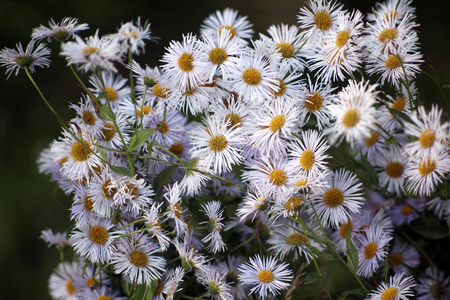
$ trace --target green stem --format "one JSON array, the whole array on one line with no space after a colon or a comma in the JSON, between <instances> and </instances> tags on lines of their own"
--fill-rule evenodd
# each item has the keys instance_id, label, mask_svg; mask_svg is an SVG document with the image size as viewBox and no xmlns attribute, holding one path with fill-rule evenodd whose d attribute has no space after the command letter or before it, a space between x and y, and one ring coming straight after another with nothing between
<instances>
[{"instance_id":1,"label":"green stem","mask_svg":"<svg viewBox=\"0 0 450 300\"><path fill-rule=\"evenodd\" d=\"M409 242L420 252L427 261L431 267L438 269L434 263L424 250L407 234L403 231L401 231L401 233L408 241Z\"/></svg>"},{"instance_id":2,"label":"green stem","mask_svg":"<svg viewBox=\"0 0 450 300\"><path fill-rule=\"evenodd\" d=\"M240 244L231 250L227 252L230 254L243 246L253 240L257 238L254 236L252 236L252 237Z\"/></svg>"},{"instance_id":3,"label":"green stem","mask_svg":"<svg viewBox=\"0 0 450 300\"><path fill-rule=\"evenodd\" d=\"M91 98L92 99L96 99L96 98L92 93L85 85L75 70L72 65L69 65L70 68L75 77L80 84L84 90Z\"/></svg>"},{"instance_id":4,"label":"green stem","mask_svg":"<svg viewBox=\"0 0 450 300\"><path fill-rule=\"evenodd\" d=\"M141 218L143 219L139 219L127 224L128 225L125 225L121 227L117 228L117 230L119 230L127 227L132 225L136 223L142 222L146 220L145 218Z\"/></svg>"}]
</instances>

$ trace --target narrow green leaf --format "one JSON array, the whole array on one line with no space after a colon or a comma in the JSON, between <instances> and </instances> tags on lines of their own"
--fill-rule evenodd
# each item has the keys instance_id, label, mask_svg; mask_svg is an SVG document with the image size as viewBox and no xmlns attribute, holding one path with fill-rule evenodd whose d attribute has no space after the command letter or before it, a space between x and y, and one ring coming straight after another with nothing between
<instances>
[{"instance_id":1,"label":"narrow green leaf","mask_svg":"<svg viewBox=\"0 0 450 300\"><path fill-rule=\"evenodd\" d=\"M169 179L171 176L176 167L174 166L169 166L158 175L155 179L153 183L153 186L155 191L159 191L162 186L169 181Z\"/></svg>"},{"instance_id":2,"label":"narrow green leaf","mask_svg":"<svg viewBox=\"0 0 450 300\"><path fill-rule=\"evenodd\" d=\"M406 121L410 123L413 123L409 116L408 116L404 113L396 109L391 109L393 108L388 107L389 111L393 114Z\"/></svg>"},{"instance_id":3,"label":"narrow green leaf","mask_svg":"<svg viewBox=\"0 0 450 300\"><path fill-rule=\"evenodd\" d=\"M341 294L338 299L339 300L344 300L348 297L346 296L353 295L364 296L365 294L363 290L359 288L358 289L345 291L341 293Z\"/></svg>"},{"instance_id":4,"label":"narrow green leaf","mask_svg":"<svg viewBox=\"0 0 450 300\"><path fill-rule=\"evenodd\" d=\"M100 117L105 120L112 121L116 120L115 119L115 115L113 111L107 106L106 105L102 105L100 108Z\"/></svg>"},{"instance_id":5,"label":"narrow green leaf","mask_svg":"<svg viewBox=\"0 0 450 300\"><path fill-rule=\"evenodd\" d=\"M153 280L150 286L147 286L146 295L146 300L152 300L153 298L154 293L156 290L158 286L158 280Z\"/></svg>"},{"instance_id":6,"label":"narrow green leaf","mask_svg":"<svg viewBox=\"0 0 450 300\"><path fill-rule=\"evenodd\" d=\"M363 153L360 153L361 160L365 168L368 172L369 174L369 178L370 182L376 185L378 185L378 178L377 173L373 167L367 159Z\"/></svg>"},{"instance_id":7,"label":"narrow green leaf","mask_svg":"<svg viewBox=\"0 0 450 300\"><path fill-rule=\"evenodd\" d=\"M147 128L145 129L137 131L132 137L131 137L129 145L127 150L131 152L135 150L141 145L149 139L151 135L155 132L155 128Z\"/></svg>"},{"instance_id":8,"label":"narrow green leaf","mask_svg":"<svg viewBox=\"0 0 450 300\"><path fill-rule=\"evenodd\" d=\"M445 228L441 226L433 225L429 225L427 226L410 226L411 231L412 230L423 237L432 240L436 240L445 238L449 238L449 231Z\"/></svg>"},{"instance_id":9,"label":"narrow green leaf","mask_svg":"<svg viewBox=\"0 0 450 300\"><path fill-rule=\"evenodd\" d=\"M133 177L131 170L125 167L122 167L110 165L109 166L113 172L117 173L115 174L124 175L129 177Z\"/></svg>"},{"instance_id":10,"label":"narrow green leaf","mask_svg":"<svg viewBox=\"0 0 450 300\"><path fill-rule=\"evenodd\" d=\"M305 284L309 284L307 285L314 283L319 277L320 276L316 273L313 272L309 273L308 273L305 278Z\"/></svg>"},{"instance_id":11,"label":"narrow green leaf","mask_svg":"<svg viewBox=\"0 0 450 300\"><path fill-rule=\"evenodd\" d=\"M147 287L145 284L140 284L142 285L137 285L132 299L135 300L145 300Z\"/></svg>"},{"instance_id":12,"label":"narrow green leaf","mask_svg":"<svg viewBox=\"0 0 450 300\"><path fill-rule=\"evenodd\" d=\"M358 256L358 252L351 239L351 235L352 227L351 225L347 226L346 237L347 256L347 260L349 267L350 267L352 272L356 273L357 271L359 260Z\"/></svg>"}]
</instances>

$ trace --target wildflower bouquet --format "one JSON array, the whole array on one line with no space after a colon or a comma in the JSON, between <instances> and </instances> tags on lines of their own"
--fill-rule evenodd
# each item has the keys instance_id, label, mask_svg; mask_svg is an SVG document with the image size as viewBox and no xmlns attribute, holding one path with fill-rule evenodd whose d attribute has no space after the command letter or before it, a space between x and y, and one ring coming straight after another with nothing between
<instances>
[{"instance_id":1,"label":"wildflower bouquet","mask_svg":"<svg viewBox=\"0 0 450 300\"><path fill-rule=\"evenodd\" d=\"M232 8L215 12L205 19L198 35L189 33L167 45L159 67L144 66L133 58L144 52L146 42L152 40L149 23L127 22L114 34L100 36L99 31L85 39L79 34L90 27L70 18L34 29L28 46L0 50L0 61L9 76L24 71L62 127L62 135L41 153L38 163L41 172L49 175L73 201L70 212L74 227L70 232L55 233L50 229L42 230L42 239L59 250L62 259L49 280L50 295L55 299L266 299L270 298L301 299L311 298L348 299L450 299L450 278L443 267L449 251L440 252L438 240L449 238L450 123L448 114L436 105L426 108L414 84L422 61L412 0L393 0L378 4L365 16L357 10L348 10L334 1L312 0L298 12L298 26L273 25L255 40L251 23ZM61 42L61 52L83 93L79 102L70 105L75 117L67 122L55 111L32 77L37 67L48 67L51 61L44 40ZM345 287L331 283L344 276ZM88 83L79 74L89 74Z\"/></svg>"}]
</instances>

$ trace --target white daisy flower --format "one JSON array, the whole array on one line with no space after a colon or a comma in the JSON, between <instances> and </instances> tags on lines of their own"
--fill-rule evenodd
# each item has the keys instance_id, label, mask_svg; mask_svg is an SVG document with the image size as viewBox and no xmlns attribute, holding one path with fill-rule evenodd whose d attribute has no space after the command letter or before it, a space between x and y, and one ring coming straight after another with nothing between
<instances>
[{"instance_id":1,"label":"white daisy flower","mask_svg":"<svg viewBox=\"0 0 450 300\"><path fill-rule=\"evenodd\" d=\"M221 210L219 201L212 201L201 205L203 210L202 211L208 216L209 220L201 223L206 224L210 233L202 239L202 242L210 244L205 248L213 253L222 252L226 250L226 245L223 241L222 237L220 233L223 227L223 209Z\"/></svg>"},{"instance_id":2,"label":"white daisy flower","mask_svg":"<svg viewBox=\"0 0 450 300\"><path fill-rule=\"evenodd\" d=\"M182 235L187 232L188 228L188 224L184 220L183 213L186 211L182 209L180 205L181 203L181 198L182 192L177 182L176 182L171 186L165 187L164 197L168 202L169 206L167 207L167 211L164 215L166 219L170 219L174 220L175 224L175 232L178 237Z\"/></svg>"},{"instance_id":3,"label":"white daisy flower","mask_svg":"<svg viewBox=\"0 0 450 300\"><path fill-rule=\"evenodd\" d=\"M123 103L130 95L130 89L127 85L127 79L123 78L119 75L113 72L105 71L101 73L102 78L100 79L97 74L90 76L89 82L92 86L91 91L98 97L99 93L106 92L106 98L100 98L100 100L103 104L108 105L110 104L113 109L117 109L121 103Z\"/></svg>"},{"instance_id":4,"label":"white daisy flower","mask_svg":"<svg viewBox=\"0 0 450 300\"><path fill-rule=\"evenodd\" d=\"M120 29L118 30L117 37L119 41L125 45L125 51L128 51L128 47L132 53L136 54L145 53L145 40L151 40L150 33L151 33L150 28L150 24L146 21L141 27L140 20L139 16L136 22L135 26L132 21L126 23L121 25Z\"/></svg>"},{"instance_id":5,"label":"white daisy flower","mask_svg":"<svg viewBox=\"0 0 450 300\"><path fill-rule=\"evenodd\" d=\"M100 38L98 35L98 31L96 31L95 35L89 37L85 40L78 36L74 35L76 41L74 42L70 41L66 43L62 44L62 50L59 55L65 56L69 66L70 65L75 64L84 72L92 71L98 68L115 72L118 72L114 65L114 62L122 60L122 51L119 43L117 39L109 37L104 37Z\"/></svg>"},{"instance_id":6,"label":"white daisy flower","mask_svg":"<svg viewBox=\"0 0 450 300\"><path fill-rule=\"evenodd\" d=\"M335 104L330 104L328 108L336 122L329 128L324 131L328 135L332 144L335 144L338 140L342 140L345 136L346 141L353 145L354 140L360 140L363 138L370 136L370 132L376 128L375 124L376 110L374 106L377 92L375 91L376 85L370 85L368 81L357 83L356 81L350 80L349 85L342 90L339 94Z\"/></svg>"},{"instance_id":7,"label":"white daisy flower","mask_svg":"<svg viewBox=\"0 0 450 300\"><path fill-rule=\"evenodd\" d=\"M231 32L231 38L247 39L251 38L254 32L252 28L252 24L248 21L246 16L239 16L237 10L227 8L222 11L217 10L215 13L211 14L208 18L204 20L200 30L203 36L205 31L211 31L219 35L226 29ZM247 42L241 41L242 44Z\"/></svg>"},{"instance_id":8,"label":"white daisy flower","mask_svg":"<svg viewBox=\"0 0 450 300\"><path fill-rule=\"evenodd\" d=\"M184 277L185 272L182 267L176 267L178 268L168 270L164 275L162 280L163 282L162 290L161 292L166 295L165 299L169 300L173 300L174 296L176 292L181 290L180 285L183 280L183 275ZM156 297L156 290L154 294Z\"/></svg>"},{"instance_id":9,"label":"white daisy flower","mask_svg":"<svg viewBox=\"0 0 450 300\"><path fill-rule=\"evenodd\" d=\"M416 199L407 197L403 203L396 205L392 206L391 209L387 212L396 226L400 226L404 224L409 224L419 217L424 211L425 207L425 198L420 199Z\"/></svg>"},{"instance_id":10,"label":"white daisy flower","mask_svg":"<svg viewBox=\"0 0 450 300\"><path fill-rule=\"evenodd\" d=\"M179 183L180 189L188 196L193 196L199 193L201 189L206 183L211 178L206 175L213 172L210 169L206 167L204 160L197 157L194 157L186 163L186 167L182 169L184 172L184 176Z\"/></svg>"},{"instance_id":11,"label":"white daisy flower","mask_svg":"<svg viewBox=\"0 0 450 300\"><path fill-rule=\"evenodd\" d=\"M396 274L404 273L405 274L410 274L409 269L418 267L420 263L420 254L412 245L395 240L392 248L389 254L389 264L392 268L393 272Z\"/></svg>"},{"instance_id":12,"label":"white daisy flower","mask_svg":"<svg viewBox=\"0 0 450 300\"><path fill-rule=\"evenodd\" d=\"M106 153L111 155L115 155L114 151L108 151L108 149L123 150L124 146L129 144L131 128L130 128L126 118L122 113L116 113L115 117L115 121L117 129L113 123L109 121L104 122L103 126L100 128L100 132L95 136L99 144L107 149L103 149Z\"/></svg>"},{"instance_id":13,"label":"white daisy flower","mask_svg":"<svg viewBox=\"0 0 450 300\"><path fill-rule=\"evenodd\" d=\"M283 262L284 263L279 264L274 257L261 258L258 254L254 258L250 257L250 261L244 264L239 267L239 275L238 277L242 284L247 285L251 285L252 287L249 294L257 293L260 298L265 298L269 296L269 293L274 296L280 294L280 290L287 289L290 285L293 278L292 273L287 264Z\"/></svg>"},{"instance_id":14,"label":"white daisy flower","mask_svg":"<svg viewBox=\"0 0 450 300\"><path fill-rule=\"evenodd\" d=\"M3 48L0 52L0 63L2 67L6 67L6 74L9 77L15 70L15 77L22 68L27 68L31 73L35 73L35 67L49 67L51 61L48 57L51 52L49 48L47 48L45 44L40 44L34 49L33 49L36 42L35 40L31 40L27 46L26 50L24 51L21 43L16 44L16 49L7 48Z\"/></svg>"},{"instance_id":15,"label":"white daisy flower","mask_svg":"<svg viewBox=\"0 0 450 300\"><path fill-rule=\"evenodd\" d=\"M83 223L87 222L89 218L97 215L93 210L93 202L92 198L88 193L88 188L83 185L77 184L75 190L74 200L71 209L70 208L71 214L71 220L74 220L79 223Z\"/></svg>"},{"instance_id":16,"label":"white daisy flower","mask_svg":"<svg viewBox=\"0 0 450 300\"><path fill-rule=\"evenodd\" d=\"M266 208L268 203L270 202L270 198L268 195L264 195L261 191L257 185L253 191L249 191L243 199L238 208L235 214L240 218L240 222L244 222L251 216L252 222L260 210L261 211Z\"/></svg>"},{"instance_id":17,"label":"white daisy flower","mask_svg":"<svg viewBox=\"0 0 450 300\"><path fill-rule=\"evenodd\" d=\"M302 208L304 208L305 202L309 200L309 196L310 195L296 192L288 193L281 195L281 197L277 197L275 204L271 206L270 211L273 215L277 216L290 217L295 217L302 212Z\"/></svg>"},{"instance_id":18,"label":"white daisy flower","mask_svg":"<svg viewBox=\"0 0 450 300\"><path fill-rule=\"evenodd\" d=\"M385 151L379 158L376 162L375 165L382 168L380 173L378 173L379 183L380 186L385 188L389 193L394 193L399 196L404 193L403 185L405 178L405 172L406 165L408 158L402 153L400 149L394 146L389 146Z\"/></svg>"},{"instance_id":19,"label":"white daisy flower","mask_svg":"<svg viewBox=\"0 0 450 300\"><path fill-rule=\"evenodd\" d=\"M90 136L94 137L100 135L102 129L105 122L100 118L98 116L96 112L94 104L91 101L88 96L83 96L79 104L79 105L72 104L69 106L77 112L77 116L70 121L76 124L81 128L82 132L84 132Z\"/></svg>"},{"instance_id":20,"label":"white daisy flower","mask_svg":"<svg viewBox=\"0 0 450 300\"><path fill-rule=\"evenodd\" d=\"M203 44L195 36L187 35L183 37L183 42L171 41L169 47L165 49L167 51L163 56L161 62L165 63L162 67L165 73L175 87L183 93L189 90L196 89L198 86L207 82L207 75L206 73L208 69L207 56L203 48Z\"/></svg>"},{"instance_id":21,"label":"white daisy flower","mask_svg":"<svg viewBox=\"0 0 450 300\"><path fill-rule=\"evenodd\" d=\"M128 276L133 283L151 285L152 281L160 279L165 269L166 260L162 257L154 255L155 253L160 251L158 246L153 243L144 244L140 243L135 243L131 238L126 238L121 240L117 245L118 248L111 262L113 265L116 274L122 274Z\"/></svg>"},{"instance_id":22,"label":"white daisy flower","mask_svg":"<svg viewBox=\"0 0 450 300\"><path fill-rule=\"evenodd\" d=\"M162 203L158 204L154 202L150 209L144 210L145 223L146 223L148 230L158 241L161 251L166 251L169 246L170 242L170 238L166 235L166 231L162 228L160 216L159 216Z\"/></svg>"},{"instance_id":23,"label":"white daisy flower","mask_svg":"<svg viewBox=\"0 0 450 300\"><path fill-rule=\"evenodd\" d=\"M151 197L155 195L150 184L143 178L138 179L136 175L132 178L127 177L123 177L118 181L117 191L114 196L114 200L113 205L118 209L120 208L124 212L130 212L133 214L138 215L144 209L150 205L153 201Z\"/></svg>"},{"instance_id":24,"label":"white daisy flower","mask_svg":"<svg viewBox=\"0 0 450 300\"><path fill-rule=\"evenodd\" d=\"M230 292L234 298L240 300L244 300L248 298L245 287L241 283L238 278L238 267L242 262L242 258L237 256L228 255L226 261L225 260L218 262L217 267L221 273L225 273L225 279L231 288Z\"/></svg>"},{"instance_id":25,"label":"white daisy flower","mask_svg":"<svg viewBox=\"0 0 450 300\"><path fill-rule=\"evenodd\" d=\"M187 118L178 112L170 109L166 110L159 108L158 109L154 109L152 114L148 114L144 116L143 120L143 124L144 128L152 128L156 130L149 139L149 143L153 140L164 147L169 147L182 139L186 129Z\"/></svg>"},{"instance_id":26,"label":"white daisy flower","mask_svg":"<svg viewBox=\"0 0 450 300\"><path fill-rule=\"evenodd\" d=\"M427 201L427 206L429 210L433 211L434 215L435 215L441 220L446 220L447 224L450 224L450 199L442 199L438 197L435 197Z\"/></svg>"},{"instance_id":27,"label":"white daisy flower","mask_svg":"<svg viewBox=\"0 0 450 300\"><path fill-rule=\"evenodd\" d=\"M179 91L175 88L172 89L170 94L166 98L166 102L168 105L170 107L186 114L190 113L196 115L206 110L211 102L211 98L209 93L210 87L200 86L194 88L189 88L184 92Z\"/></svg>"},{"instance_id":28,"label":"white daisy flower","mask_svg":"<svg viewBox=\"0 0 450 300\"><path fill-rule=\"evenodd\" d=\"M93 203L93 211L99 215L103 217L110 218L113 214L113 205L114 197L118 190L119 186L119 179L115 173L109 171L104 171L93 179L89 184L87 192Z\"/></svg>"},{"instance_id":29,"label":"white daisy flower","mask_svg":"<svg viewBox=\"0 0 450 300\"><path fill-rule=\"evenodd\" d=\"M409 297L414 297L414 292L413 294L412 288L416 285L413 276L405 277L405 274L401 273L390 277L389 283L381 282L376 291L372 292L368 295L371 298L365 298L368 300L404 300L413 299Z\"/></svg>"},{"instance_id":30,"label":"white daisy flower","mask_svg":"<svg viewBox=\"0 0 450 300\"><path fill-rule=\"evenodd\" d=\"M75 279L81 276L82 272L81 266L75 261L71 263L65 262L59 263L55 271L50 275L49 284L50 295L55 299L60 300L78 300L79 293L74 285Z\"/></svg>"},{"instance_id":31,"label":"white daisy flower","mask_svg":"<svg viewBox=\"0 0 450 300\"><path fill-rule=\"evenodd\" d=\"M430 266L426 270L424 275L419 276L417 280L418 282L415 288L417 300L446 300L450 299L450 293L448 292L450 288L450 277L446 277L444 272Z\"/></svg>"},{"instance_id":32,"label":"white daisy flower","mask_svg":"<svg viewBox=\"0 0 450 300\"><path fill-rule=\"evenodd\" d=\"M214 116L207 116L203 123L204 124L197 124L190 132L192 143L192 148L190 151L193 157L197 157L201 159L207 169L212 168L215 174L231 171L231 166L240 163L242 159L240 153L244 138L241 134L241 128L228 128L228 123L224 123L218 118Z\"/></svg>"},{"instance_id":33,"label":"white daisy flower","mask_svg":"<svg viewBox=\"0 0 450 300\"><path fill-rule=\"evenodd\" d=\"M383 16L386 18L390 17L390 18L398 16L399 19L402 19L407 13L411 14L415 14L415 7L411 6L413 0L387 0L384 2L379 2L375 3L375 14L372 13L368 14L368 19L372 21L376 19L377 16Z\"/></svg>"},{"instance_id":34,"label":"white daisy flower","mask_svg":"<svg viewBox=\"0 0 450 300\"><path fill-rule=\"evenodd\" d=\"M225 280L225 274L220 273L218 269L210 265L201 269L200 272L196 272L196 277L198 282L207 288L208 293L204 296L212 299L223 300L230 300L234 299L230 292L231 288L229 284Z\"/></svg>"},{"instance_id":35,"label":"white daisy flower","mask_svg":"<svg viewBox=\"0 0 450 300\"><path fill-rule=\"evenodd\" d=\"M387 254L387 247L392 236L385 233L381 227L370 227L365 230L365 235L358 235L359 245L357 245L359 265L358 266L357 274L365 278L369 278L379 267L381 262L383 261Z\"/></svg>"},{"instance_id":36,"label":"white daisy flower","mask_svg":"<svg viewBox=\"0 0 450 300\"><path fill-rule=\"evenodd\" d=\"M100 261L107 264L113 256L116 249L114 243L115 240L122 232L115 230L115 227L108 218L93 217L84 223L77 223L76 227L71 236L74 241L74 248L79 255L90 260L91 262L96 263Z\"/></svg>"},{"instance_id":37,"label":"white daisy flower","mask_svg":"<svg viewBox=\"0 0 450 300\"><path fill-rule=\"evenodd\" d=\"M89 289L87 289L83 290L80 294L80 298L78 299L91 300L99 300L97 299L106 300L127 300L127 297L121 296L121 292L118 290L114 290L113 288L106 286L101 286L93 290Z\"/></svg>"},{"instance_id":38,"label":"white daisy flower","mask_svg":"<svg viewBox=\"0 0 450 300\"><path fill-rule=\"evenodd\" d=\"M46 230L42 230L40 238L44 240L48 245L48 247L49 247L53 245L64 248L68 246L71 246L73 242L72 239L68 238L66 232L61 232L63 233L57 232L53 233L52 229L44 229Z\"/></svg>"},{"instance_id":39,"label":"white daisy flower","mask_svg":"<svg viewBox=\"0 0 450 300\"><path fill-rule=\"evenodd\" d=\"M311 203L314 207L321 220L322 224L331 226L335 228L339 227L339 225L350 220L350 213L356 213L360 212L364 199L362 192L362 184L358 180L355 174L344 169L339 169L341 170L329 174L327 178L328 187L320 190L317 194L313 196ZM309 207L310 214L314 214L312 207Z\"/></svg>"},{"instance_id":40,"label":"white daisy flower","mask_svg":"<svg viewBox=\"0 0 450 300\"><path fill-rule=\"evenodd\" d=\"M176 239L171 241L173 245L174 245L181 259L183 268L186 272L191 270L195 268L196 269L202 269L207 262L207 259L194 248L191 244L186 241L188 240L182 241Z\"/></svg>"},{"instance_id":41,"label":"white daisy flower","mask_svg":"<svg viewBox=\"0 0 450 300\"><path fill-rule=\"evenodd\" d=\"M31 36L32 39L39 41L46 38L50 42L52 38L58 41L64 41L68 39L73 37L76 33L80 31L90 29L87 23L78 24L78 19L69 17L65 17L60 23L56 23L52 18L49 22L49 27L42 25L33 29Z\"/></svg>"}]
</instances>

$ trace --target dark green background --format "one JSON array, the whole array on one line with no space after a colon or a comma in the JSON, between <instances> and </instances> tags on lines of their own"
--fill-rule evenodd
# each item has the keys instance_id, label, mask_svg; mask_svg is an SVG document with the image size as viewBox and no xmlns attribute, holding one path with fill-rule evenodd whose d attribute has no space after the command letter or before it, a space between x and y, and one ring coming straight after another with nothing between
<instances>
[{"instance_id":1,"label":"dark green background","mask_svg":"<svg viewBox=\"0 0 450 300\"><path fill-rule=\"evenodd\" d=\"M7 80L2 68L0 74L0 250L0 299L49 299L47 284L48 277L59 260L56 249L47 249L45 243L39 239L41 230L50 227L57 231L67 230L72 227L67 217L70 202L48 177L38 174L36 160L41 150L60 135L60 129L55 118L43 103L23 72L18 77L12 76ZM112 33L123 23L138 17L151 22L152 35L160 38L159 43L149 43L146 49L146 55L136 58L141 64L156 66L170 40L180 40L183 33L198 32L202 20L215 10L231 7L239 10L241 15L247 15L254 26L255 31L264 33L270 25L284 23L294 25L302 1L281 0L183 1L142 1L138 0L124 1L111 0L33 1L10 1L0 0L0 47L14 47L17 42L28 43L32 28L45 24L52 16L58 23L64 16L77 17L81 22L90 24L91 29L83 34L93 34L96 28L100 28L100 34ZM414 1L420 26L420 39L426 62L422 68L429 72L429 63L435 67L443 83L450 86L450 65L449 54L450 26L448 22L449 0ZM39 69L35 76L36 80L48 99L66 121L74 115L68 108L69 102L79 102L80 93L62 57L58 57L59 45L52 43L52 65L50 69ZM420 74L418 82L422 100L428 104L443 101L430 79ZM341 1L348 8L357 8L365 13L369 11L373 1Z\"/></svg>"}]
</instances>

